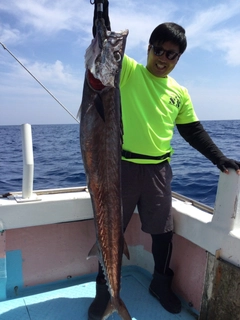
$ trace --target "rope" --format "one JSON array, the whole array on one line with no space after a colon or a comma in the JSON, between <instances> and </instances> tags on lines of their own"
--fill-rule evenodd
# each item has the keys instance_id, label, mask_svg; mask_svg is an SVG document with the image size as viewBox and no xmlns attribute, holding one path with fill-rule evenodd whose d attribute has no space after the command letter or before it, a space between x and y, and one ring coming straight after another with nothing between
<instances>
[{"instance_id":1,"label":"rope","mask_svg":"<svg viewBox=\"0 0 240 320\"><path fill-rule=\"evenodd\" d=\"M48 92L55 101L77 122L80 123L80 122L65 106L49 91L34 75L21 63L7 47L1 42L0 43L2 45L3 49L5 49L26 71L41 85L44 90Z\"/></svg>"}]
</instances>

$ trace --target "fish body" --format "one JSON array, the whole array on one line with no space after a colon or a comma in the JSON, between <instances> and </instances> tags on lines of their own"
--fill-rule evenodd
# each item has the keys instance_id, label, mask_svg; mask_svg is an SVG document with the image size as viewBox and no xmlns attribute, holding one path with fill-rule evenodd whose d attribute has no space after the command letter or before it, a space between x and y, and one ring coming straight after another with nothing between
<instances>
[{"instance_id":1,"label":"fish body","mask_svg":"<svg viewBox=\"0 0 240 320\"><path fill-rule=\"evenodd\" d=\"M121 274L122 256L125 245L123 234L121 192L121 162L122 136L121 113L119 84L122 61L124 53L128 31L118 32L111 32L107 30L104 24L104 20L98 19L96 27L97 33L90 46L86 51L85 58L86 70L82 101L80 109L80 142L83 161L93 208L97 242L90 252L89 256L97 255L103 269L111 297L111 299L102 319L107 319L113 312L117 311L123 320L130 320L131 318L120 296Z\"/></svg>"}]
</instances>

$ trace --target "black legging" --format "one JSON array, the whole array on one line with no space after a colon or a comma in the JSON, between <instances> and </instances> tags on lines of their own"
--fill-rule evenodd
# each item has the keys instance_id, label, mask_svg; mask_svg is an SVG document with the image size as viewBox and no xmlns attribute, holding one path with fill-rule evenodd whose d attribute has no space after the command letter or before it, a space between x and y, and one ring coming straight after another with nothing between
<instances>
[{"instance_id":1,"label":"black legging","mask_svg":"<svg viewBox=\"0 0 240 320\"><path fill-rule=\"evenodd\" d=\"M161 274L162 274L166 273L169 268L170 261L172 252L172 242L173 232L171 231L166 233L162 234L151 235L152 239L152 252L155 265L155 271ZM104 274L100 262L99 264L97 280L98 281L102 282L104 278Z\"/></svg>"},{"instance_id":2,"label":"black legging","mask_svg":"<svg viewBox=\"0 0 240 320\"><path fill-rule=\"evenodd\" d=\"M170 261L172 252L172 242L173 232L172 231L162 234L152 235L152 252L154 260L155 266L155 271L161 274L165 274L169 268Z\"/></svg>"}]
</instances>

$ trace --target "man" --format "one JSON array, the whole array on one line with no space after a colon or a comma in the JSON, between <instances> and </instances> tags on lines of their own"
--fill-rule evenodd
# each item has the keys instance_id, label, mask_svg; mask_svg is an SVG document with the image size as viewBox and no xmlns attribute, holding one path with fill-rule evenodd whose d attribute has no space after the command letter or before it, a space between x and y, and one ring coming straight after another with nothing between
<instances>
[{"instance_id":1,"label":"man","mask_svg":"<svg viewBox=\"0 0 240 320\"><path fill-rule=\"evenodd\" d=\"M223 172L228 173L228 168L233 168L240 175L240 162L226 158L213 142L197 118L189 95L186 89L178 84L169 74L173 70L187 46L185 31L182 27L174 23L163 23L156 27L150 36L147 54L147 63L146 67L125 55L123 61L120 85L122 109L122 116L124 133L123 140L122 163L122 195L124 228L125 230L137 205L143 231L150 234L152 238L152 252L155 264L153 278L149 288L150 293L157 298L163 307L171 313L178 313L182 310L180 301L170 288L174 273L169 267L172 249L173 223L171 213L171 187L172 171L169 163L172 152L171 141L175 124L182 137L192 146L205 156ZM89 320L96 320L101 319L110 297L101 266L99 264L99 273L96 280L96 296L89 309ZM108 1L104 0L103 15L107 26L110 30L110 24L108 16Z\"/></svg>"}]
</instances>

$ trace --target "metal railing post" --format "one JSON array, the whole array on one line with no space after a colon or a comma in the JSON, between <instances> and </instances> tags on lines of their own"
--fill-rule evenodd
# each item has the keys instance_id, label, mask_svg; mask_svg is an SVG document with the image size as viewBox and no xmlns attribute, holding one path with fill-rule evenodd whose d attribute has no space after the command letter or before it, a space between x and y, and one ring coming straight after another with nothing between
<instances>
[{"instance_id":1,"label":"metal railing post","mask_svg":"<svg viewBox=\"0 0 240 320\"><path fill-rule=\"evenodd\" d=\"M34 165L33 153L32 136L31 125L29 124L23 124L22 127L22 142L23 164L23 170L22 191L22 198L25 199L31 198L33 189L33 185Z\"/></svg>"}]
</instances>

